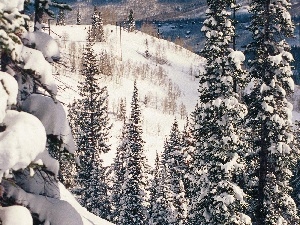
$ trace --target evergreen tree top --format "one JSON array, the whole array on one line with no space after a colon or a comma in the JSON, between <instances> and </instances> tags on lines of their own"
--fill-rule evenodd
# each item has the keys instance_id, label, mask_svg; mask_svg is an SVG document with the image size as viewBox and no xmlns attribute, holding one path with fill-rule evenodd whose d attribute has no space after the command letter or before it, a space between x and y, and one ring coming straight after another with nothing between
<instances>
[{"instance_id":1,"label":"evergreen tree top","mask_svg":"<svg viewBox=\"0 0 300 225\"><path fill-rule=\"evenodd\" d=\"M131 110L130 121L135 124L140 124L141 122L141 117L140 119L141 113L139 103L139 99L137 86L136 79L134 82L134 87L132 99L131 106Z\"/></svg>"}]
</instances>

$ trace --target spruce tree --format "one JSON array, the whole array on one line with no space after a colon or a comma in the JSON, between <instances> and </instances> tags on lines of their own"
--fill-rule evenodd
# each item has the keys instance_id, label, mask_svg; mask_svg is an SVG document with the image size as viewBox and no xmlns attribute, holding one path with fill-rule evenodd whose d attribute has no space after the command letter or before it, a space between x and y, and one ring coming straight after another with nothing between
<instances>
[{"instance_id":1,"label":"spruce tree","mask_svg":"<svg viewBox=\"0 0 300 225\"><path fill-rule=\"evenodd\" d=\"M76 24L79 25L81 24L81 20L82 20L80 11L79 10L78 8L77 10L77 15Z\"/></svg>"},{"instance_id":2,"label":"spruce tree","mask_svg":"<svg viewBox=\"0 0 300 225\"><path fill-rule=\"evenodd\" d=\"M83 81L80 83L79 88L81 98L77 102L76 108L78 112L76 120L77 132L76 136L81 167L78 173L78 182L82 189L82 204L90 211L103 218L107 218L110 213L110 207L107 190L108 191L107 184L105 178L105 169L101 158L101 154L106 153L110 150L110 146L108 145L109 131L111 126L109 122L108 113L108 95L106 87L100 88L98 78L99 73L97 59L93 49L93 42L89 42L90 38L89 38L83 53L82 66L81 72L83 76Z\"/></svg>"},{"instance_id":3,"label":"spruce tree","mask_svg":"<svg viewBox=\"0 0 300 225\"><path fill-rule=\"evenodd\" d=\"M129 13L128 20L128 30L129 32L133 32L135 29L135 20L133 15L133 11L131 8Z\"/></svg>"},{"instance_id":4,"label":"spruce tree","mask_svg":"<svg viewBox=\"0 0 300 225\"><path fill-rule=\"evenodd\" d=\"M181 137L181 142L183 155L183 159L185 164L185 170L183 182L184 182L185 194L188 203L192 202L192 194L190 193L192 189L192 184L194 180L194 177L192 173L193 169L193 163L192 163L194 155L195 149L195 138L193 128L194 130L193 126L189 120L188 116L186 119L186 123L183 130Z\"/></svg>"},{"instance_id":5,"label":"spruce tree","mask_svg":"<svg viewBox=\"0 0 300 225\"><path fill-rule=\"evenodd\" d=\"M91 28L92 35L94 39L94 41L98 42L102 42L106 39L104 39L104 34L103 23L101 13L95 6L94 9L94 11L92 17L92 30Z\"/></svg>"},{"instance_id":6,"label":"spruce tree","mask_svg":"<svg viewBox=\"0 0 300 225\"><path fill-rule=\"evenodd\" d=\"M293 170L293 175L291 183L293 189L292 196L297 206L297 207L299 211L300 205L300 198L298 197L300 193L300 164L299 155L298 155L295 167ZM300 145L300 123L299 121L295 121L295 124L293 132L294 134L294 148L299 149Z\"/></svg>"},{"instance_id":7,"label":"spruce tree","mask_svg":"<svg viewBox=\"0 0 300 225\"><path fill-rule=\"evenodd\" d=\"M125 164L126 166L124 178L124 182L122 188L122 194L120 202L121 203L120 216L116 224L124 224L141 225L148 224L148 216L147 209L148 205L146 189L147 188L146 171L146 160L143 147L144 143L142 139L141 117L141 113L139 104L138 99L138 91L135 81L134 86L134 90L131 105L131 112L128 124L127 133L128 148L128 152L126 153L127 159Z\"/></svg>"},{"instance_id":8,"label":"spruce tree","mask_svg":"<svg viewBox=\"0 0 300 225\"><path fill-rule=\"evenodd\" d=\"M168 176L167 166L163 164L157 152L156 156L154 173L153 174L153 179L151 183L150 193L149 224L152 225L169 225L171 221L174 217L171 210L174 209L172 202L172 197L174 197L171 192L169 186L165 181Z\"/></svg>"},{"instance_id":9,"label":"spruce tree","mask_svg":"<svg viewBox=\"0 0 300 225\"><path fill-rule=\"evenodd\" d=\"M200 76L199 95L199 106L196 111L195 123L196 147L192 163L194 179L194 183L190 192L192 201L189 207L189 224L204 224L211 225L221 224L225 225L234 224L251 224L250 218L244 214L246 204L243 191L236 182L235 178L239 176L243 167L243 155L242 151L245 147L240 136L241 128L240 124L247 111L245 106L238 101L239 97L236 91L236 84L241 85L246 75L241 66L244 56L242 52L235 51L230 48L235 31L228 11L234 2L230 0L216 0L214 1L207 1L208 7L205 20L202 29L206 36L206 42L202 53L206 60L206 71Z\"/></svg>"},{"instance_id":10,"label":"spruce tree","mask_svg":"<svg viewBox=\"0 0 300 225\"><path fill-rule=\"evenodd\" d=\"M113 164L112 163L113 173L114 175L113 182L111 198L112 210L111 221L115 222L116 224L119 220L120 216L120 210L122 206L120 200L123 193L122 187L124 182L125 176L127 155L126 155L129 151L128 147L129 147L127 136L127 131L128 133L127 127L127 123L125 123L125 119L124 118L124 123L120 140L121 142L117 149Z\"/></svg>"},{"instance_id":11,"label":"spruce tree","mask_svg":"<svg viewBox=\"0 0 300 225\"><path fill-rule=\"evenodd\" d=\"M59 9L59 12L57 17L57 21L56 25L65 26L66 25L65 20L65 13L63 9Z\"/></svg>"},{"instance_id":12,"label":"spruce tree","mask_svg":"<svg viewBox=\"0 0 300 225\"><path fill-rule=\"evenodd\" d=\"M250 29L254 41L247 47L253 56L250 62L250 73L252 81L255 85L246 99L248 105L249 111L247 123L250 129L250 141L251 147L248 154L251 167L248 171L248 177L247 181L249 192L252 198L250 211L252 215L253 222L258 225L285 224L299 224L299 220L294 202L290 195L292 190L289 184L296 153L295 149L290 147L293 143L293 134L291 128L292 124L291 117L292 105L288 102L287 97L293 91L294 85L290 63L293 59L289 46L284 39L293 35L294 27L288 10L291 6L290 1L271 1L253 0L251 4L250 11L252 14Z\"/></svg>"},{"instance_id":13,"label":"spruce tree","mask_svg":"<svg viewBox=\"0 0 300 225\"><path fill-rule=\"evenodd\" d=\"M162 162L166 167L167 172L168 176L166 176L164 181L170 190L172 194L172 198L170 200L173 207L173 211L169 217L169 224L185 224L187 215L187 201L185 197L184 181L184 177L186 170L186 166L182 146L181 139L181 135L179 130L177 120L173 123L169 139L166 142L162 158Z\"/></svg>"},{"instance_id":14,"label":"spruce tree","mask_svg":"<svg viewBox=\"0 0 300 225\"><path fill-rule=\"evenodd\" d=\"M12 11L7 9L0 11L0 18L1 16L0 24L2 32L0 35L0 40L1 62L1 71L5 72L7 69L7 65L15 61L14 58L16 58L17 54L15 50L15 45L17 44L21 44L21 40L17 34L17 31L21 32L25 32L26 16L21 13L17 10ZM14 22L16 21L18 17L18 23Z\"/></svg>"}]
</instances>

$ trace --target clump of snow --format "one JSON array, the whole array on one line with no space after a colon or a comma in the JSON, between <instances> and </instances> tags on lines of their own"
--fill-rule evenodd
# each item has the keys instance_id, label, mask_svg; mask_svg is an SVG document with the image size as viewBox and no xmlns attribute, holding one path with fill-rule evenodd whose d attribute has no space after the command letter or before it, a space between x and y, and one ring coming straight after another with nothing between
<instances>
[{"instance_id":1,"label":"clump of snow","mask_svg":"<svg viewBox=\"0 0 300 225\"><path fill-rule=\"evenodd\" d=\"M232 61L235 65L237 69L241 69L242 68L242 64L245 60L245 54L244 56L243 52L239 51L232 51L228 56Z\"/></svg>"},{"instance_id":2,"label":"clump of snow","mask_svg":"<svg viewBox=\"0 0 300 225\"><path fill-rule=\"evenodd\" d=\"M8 100L8 105L16 104L16 102L18 91L18 85L15 79L10 75L4 72L1 72L0 70L0 81L8 96L7 102ZM3 97L3 95L0 96Z\"/></svg>"},{"instance_id":3,"label":"clump of snow","mask_svg":"<svg viewBox=\"0 0 300 225\"><path fill-rule=\"evenodd\" d=\"M15 79L10 75L4 72L0 72L0 97L1 95L0 102L0 123L2 123L5 116L7 107L10 106L14 104L16 104L18 89L18 85Z\"/></svg>"},{"instance_id":4,"label":"clump of snow","mask_svg":"<svg viewBox=\"0 0 300 225\"><path fill-rule=\"evenodd\" d=\"M224 170L227 174L228 172L241 167L243 166L237 162L239 158L239 155L236 153L235 152L231 160L228 162L222 165L221 164L221 169L225 169Z\"/></svg>"},{"instance_id":5,"label":"clump of snow","mask_svg":"<svg viewBox=\"0 0 300 225\"><path fill-rule=\"evenodd\" d=\"M1 0L0 5L0 9L2 9L4 11L11 11L16 8L19 10L17 11L22 11L24 8L24 0Z\"/></svg>"},{"instance_id":6,"label":"clump of snow","mask_svg":"<svg viewBox=\"0 0 300 225\"><path fill-rule=\"evenodd\" d=\"M69 124L66 115L64 108L60 102L55 102L49 97L39 94L32 94L22 103L22 109L27 112L36 116L41 121L44 126L46 130L47 135L51 134L57 136L61 139L63 143L63 147L64 147L71 153L75 153L75 149L76 149Z\"/></svg>"},{"instance_id":7,"label":"clump of snow","mask_svg":"<svg viewBox=\"0 0 300 225\"><path fill-rule=\"evenodd\" d=\"M44 196L31 194L26 192L17 186L12 184L8 181L3 181L2 184L5 189L5 194L9 197L13 198L17 203L22 205L28 207L31 212L37 214L40 221L45 223L43 225L83 225L81 217L72 205L65 201L53 198L46 197Z\"/></svg>"},{"instance_id":8,"label":"clump of snow","mask_svg":"<svg viewBox=\"0 0 300 225\"><path fill-rule=\"evenodd\" d=\"M20 45L16 45L16 51L18 52L19 60L24 62L24 69L27 70L31 70L35 72L36 73L35 78L39 80L42 86L48 90L54 95L58 94L57 93L57 87L54 79L52 75L52 66L45 59L41 51L26 47L27 46Z\"/></svg>"},{"instance_id":9,"label":"clump of snow","mask_svg":"<svg viewBox=\"0 0 300 225\"><path fill-rule=\"evenodd\" d=\"M243 202L245 200L243 199L245 194L244 193L242 189L240 187L233 183L231 183L231 185L235 194L235 198L238 200Z\"/></svg>"},{"instance_id":10,"label":"clump of snow","mask_svg":"<svg viewBox=\"0 0 300 225\"><path fill-rule=\"evenodd\" d=\"M235 199L234 196L226 193L222 193L222 194L214 196L214 200L216 201L221 202L226 205L228 205L234 202Z\"/></svg>"},{"instance_id":11,"label":"clump of snow","mask_svg":"<svg viewBox=\"0 0 300 225\"><path fill-rule=\"evenodd\" d=\"M287 225L288 224L286 220L281 216L280 216L277 221L276 225Z\"/></svg>"},{"instance_id":12,"label":"clump of snow","mask_svg":"<svg viewBox=\"0 0 300 225\"><path fill-rule=\"evenodd\" d=\"M242 223L243 224L247 225L251 225L252 223L251 218L249 216L242 213L239 213L239 217L241 218L239 218Z\"/></svg>"},{"instance_id":13,"label":"clump of snow","mask_svg":"<svg viewBox=\"0 0 300 225\"><path fill-rule=\"evenodd\" d=\"M37 156L39 154L44 151L46 144L46 133L44 127L40 121L34 116L24 112L19 112L11 110L8 110L4 119L3 122L7 128L2 132L0 132L0 178L2 177L4 172L10 169L18 170L19 169L26 168Z\"/></svg>"},{"instance_id":14,"label":"clump of snow","mask_svg":"<svg viewBox=\"0 0 300 225\"><path fill-rule=\"evenodd\" d=\"M15 206L4 207L0 207L0 216L1 224L4 225L31 225L33 224L33 220L29 210L26 208L22 206L15 205Z\"/></svg>"},{"instance_id":15,"label":"clump of snow","mask_svg":"<svg viewBox=\"0 0 300 225\"><path fill-rule=\"evenodd\" d=\"M34 46L34 48L42 52L47 61L52 62L53 62L53 59L58 59L60 58L60 54L59 47L56 41L49 35L43 32L39 31L34 31L36 32L30 32L26 33L23 37L24 44L26 45L30 45Z\"/></svg>"},{"instance_id":16,"label":"clump of snow","mask_svg":"<svg viewBox=\"0 0 300 225\"><path fill-rule=\"evenodd\" d=\"M41 160L43 164L47 169L49 171L53 173L57 176L59 171L59 162L57 160L50 156L50 155L47 150L45 150L37 156L34 162L36 163Z\"/></svg>"}]
</instances>

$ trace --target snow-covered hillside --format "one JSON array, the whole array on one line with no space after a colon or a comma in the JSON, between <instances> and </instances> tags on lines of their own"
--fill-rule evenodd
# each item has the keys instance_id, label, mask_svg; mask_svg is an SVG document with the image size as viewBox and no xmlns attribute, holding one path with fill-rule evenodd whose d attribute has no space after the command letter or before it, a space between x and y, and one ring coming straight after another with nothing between
<instances>
[{"instance_id":1,"label":"snow-covered hillside","mask_svg":"<svg viewBox=\"0 0 300 225\"><path fill-rule=\"evenodd\" d=\"M190 116L197 102L198 96L198 80L195 78L203 68L204 59L197 55L171 42L153 37L138 31L134 32L129 32L122 30L118 27L111 25L105 25L106 42L95 44L95 50L99 54L105 51L112 62L113 71L111 75L101 74L102 83L108 87L109 97L109 109L111 113L111 121L113 125L110 142L112 146L112 150L104 156L104 161L105 165L111 165L114 156L116 148L119 143L119 137L121 133L122 123L116 119L117 108L121 98L126 99L127 105L127 116L129 111L133 88L133 83L136 78L142 107L143 125L143 137L145 141L145 148L148 159L150 165L154 165L155 151L162 152L164 141L169 134L171 125L176 117L182 130L185 121L185 116L180 115L180 108L183 104L186 109L185 115ZM70 52L70 46L74 45L78 48L83 48L87 34L88 25L70 25L68 26L53 26L51 35L61 44L62 57L67 58L65 67L58 69L56 79L61 90L59 99L66 105L74 99L78 97L77 90L77 82L82 78L77 70L72 72L69 68L72 63ZM163 102L168 96L169 81L171 81L173 90L177 92L176 104L177 108L175 114L163 111ZM297 121L300 117L298 112L300 89L296 86L294 95L291 99L294 105L293 119ZM160 71L164 74L164 81L159 81L161 77ZM148 101L145 105L145 95ZM77 59L80 59L80 55L77 55Z\"/></svg>"},{"instance_id":2,"label":"snow-covered hillside","mask_svg":"<svg viewBox=\"0 0 300 225\"><path fill-rule=\"evenodd\" d=\"M197 95L198 82L195 78L203 68L204 59L199 56L183 48L165 40L155 38L146 34L139 32L127 32L121 29L121 35L119 27L109 25L105 26L106 42L95 44L96 53L101 54L104 50L109 56L113 68L111 75L101 74L101 82L108 87L109 99L109 110L111 113L111 121L113 125L110 142L112 146L112 150L104 156L104 162L107 166L112 163L116 148L119 143L118 137L121 134L122 122L116 120L117 108L121 98L126 98L127 108L128 113L133 90L133 83L136 78L142 108L143 130L143 137L145 141L145 149L150 165L153 165L156 151L162 152L165 139L169 134L171 125L176 117L182 129L187 117L193 111L197 101ZM51 35L59 41L62 48L62 58L68 58L64 63L68 66L57 69L58 74L56 77L58 85L61 89L59 99L66 105L75 98L77 98L77 83L81 76L78 71L70 71L69 67L72 63L70 47L75 45L79 48L84 46L87 33L88 26L80 25L75 25L71 26L56 26L52 28L54 32ZM174 113L164 109L164 103L170 96L171 91L176 103L176 108ZM79 59L81 55L77 55Z\"/></svg>"}]
</instances>

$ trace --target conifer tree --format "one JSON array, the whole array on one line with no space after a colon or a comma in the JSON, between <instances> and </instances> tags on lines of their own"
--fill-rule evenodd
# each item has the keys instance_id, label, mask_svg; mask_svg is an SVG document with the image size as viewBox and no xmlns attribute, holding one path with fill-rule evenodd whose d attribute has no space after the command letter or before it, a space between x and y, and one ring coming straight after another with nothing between
<instances>
[{"instance_id":1,"label":"conifer tree","mask_svg":"<svg viewBox=\"0 0 300 225\"><path fill-rule=\"evenodd\" d=\"M193 171L193 163L192 163L194 155L195 149L195 137L193 131L193 127L187 116L186 121L186 123L183 130L181 137L181 142L183 155L183 159L185 164L185 171L183 181L184 182L185 194L188 203L189 201L189 204L192 200L191 198L192 196L190 192L192 189L192 184L194 179L193 174L190 172Z\"/></svg>"},{"instance_id":2,"label":"conifer tree","mask_svg":"<svg viewBox=\"0 0 300 225\"><path fill-rule=\"evenodd\" d=\"M91 32L94 39L94 41L101 42L105 41L104 40L104 34L103 23L101 13L95 6L94 9L94 11L92 17L92 27Z\"/></svg>"},{"instance_id":3,"label":"conifer tree","mask_svg":"<svg viewBox=\"0 0 300 225\"><path fill-rule=\"evenodd\" d=\"M166 177L164 182L168 185L170 190L172 194L172 198L170 200L173 207L173 211L171 215L169 215L169 224L185 224L187 215L187 202L185 197L184 180L184 175L186 171L186 166L182 146L181 139L181 135L179 130L177 120L173 123L169 139L166 142L162 158L162 162L166 167L167 172L168 176Z\"/></svg>"},{"instance_id":4,"label":"conifer tree","mask_svg":"<svg viewBox=\"0 0 300 225\"><path fill-rule=\"evenodd\" d=\"M235 1L227 0L218 0L214 1L208 1L208 8L206 12L206 17L202 29L206 36L206 41L202 54L207 59L205 71L200 77L199 96L199 106L196 112L195 124L196 146L193 162L194 183L190 192L193 200L190 205L189 216L189 224L205 224L209 225L218 224L251 224L250 217L244 214L246 204L243 191L236 182L235 178L241 173L240 169L244 165L241 150L245 147L239 135L241 131L239 124L246 114L246 107L238 101L239 97L236 91L235 83L241 85L245 74L241 66L244 56L242 52L235 51L229 47L235 32L230 17L229 8Z\"/></svg>"},{"instance_id":5,"label":"conifer tree","mask_svg":"<svg viewBox=\"0 0 300 225\"><path fill-rule=\"evenodd\" d=\"M117 224L122 224L143 225L148 224L148 216L147 209L148 205L146 189L147 188L146 171L146 160L143 147L144 142L142 139L141 117L141 113L139 104L138 99L138 90L136 86L136 82L134 82L134 90L131 105L131 112L128 125L127 131L128 151L126 154L127 158L126 163L126 167L123 186L122 189L120 216L118 220Z\"/></svg>"},{"instance_id":6,"label":"conifer tree","mask_svg":"<svg viewBox=\"0 0 300 225\"><path fill-rule=\"evenodd\" d=\"M293 175L291 183L293 188L292 197L294 200L297 206L297 207L299 211L300 205L300 200L298 196L299 196L300 192L300 165L299 154L296 160L296 164L294 169L293 170ZM293 147L297 149L299 149L300 147L300 123L299 121L295 121L293 132L294 134L294 142Z\"/></svg>"},{"instance_id":7,"label":"conifer tree","mask_svg":"<svg viewBox=\"0 0 300 225\"><path fill-rule=\"evenodd\" d=\"M56 25L65 26L66 25L65 20L65 13L63 9L59 9L59 12L57 17L57 21Z\"/></svg>"},{"instance_id":8,"label":"conifer tree","mask_svg":"<svg viewBox=\"0 0 300 225\"><path fill-rule=\"evenodd\" d=\"M129 13L128 20L128 30L129 32L133 32L135 29L135 20L133 15L133 11L131 8Z\"/></svg>"},{"instance_id":9,"label":"conifer tree","mask_svg":"<svg viewBox=\"0 0 300 225\"><path fill-rule=\"evenodd\" d=\"M154 172L150 190L150 194L149 225L169 225L173 217L171 210L175 208L172 207L172 203L171 199L173 197L168 184L164 183L167 177L166 165L163 164L157 152L156 156Z\"/></svg>"},{"instance_id":10,"label":"conifer tree","mask_svg":"<svg viewBox=\"0 0 300 225\"><path fill-rule=\"evenodd\" d=\"M114 175L113 182L111 198L112 211L111 220L116 223L119 221L120 214L120 210L122 205L120 201L121 197L123 194L122 186L124 182L125 177L127 153L129 152L128 145L129 147L127 136L127 131L128 133L127 127L127 123L125 123L125 119L124 118L124 123L120 140L121 142L117 149L113 164L112 163L113 173Z\"/></svg>"},{"instance_id":11,"label":"conifer tree","mask_svg":"<svg viewBox=\"0 0 300 225\"><path fill-rule=\"evenodd\" d=\"M80 11L79 10L78 8L77 10L77 15L76 24L79 25L81 24L81 20L82 20Z\"/></svg>"},{"instance_id":12,"label":"conifer tree","mask_svg":"<svg viewBox=\"0 0 300 225\"><path fill-rule=\"evenodd\" d=\"M108 189L105 177L105 169L101 158L101 154L106 153L110 150L110 146L108 145L109 131L111 126L109 122L107 105L108 95L106 87L100 88L97 76L99 75L99 73L96 56L93 49L93 42L89 42L90 37L87 37L88 41L83 53L82 66L81 72L83 76L83 81L79 84L79 89L81 97L77 102L78 117L76 118L77 132L76 136L81 167L78 173L78 182L82 189L82 204L90 211L103 218L107 218L110 212L110 207L107 190Z\"/></svg>"},{"instance_id":13,"label":"conifer tree","mask_svg":"<svg viewBox=\"0 0 300 225\"><path fill-rule=\"evenodd\" d=\"M255 85L246 99L249 110L247 124L250 128L251 146L248 159L251 163L251 167L248 171L248 178L247 183L252 199L250 211L254 223L258 225L285 224L299 224L299 220L294 202L290 195L292 190L289 184L292 174L292 170L296 152L291 146L293 143L293 136L291 128L292 124L291 117L292 105L288 102L287 97L293 91L294 85L290 63L293 59L289 46L284 39L293 35L294 27L288 10L291 6L290 1L269 1L253 0L251 4L250 11L252 14L250 29L253 37L253 42L249 45L248 50L252 53L253 57L250 63L250 75Z\"/></svg>"},{"instance_id":14,"label":"conifer tree","mask_svg":"<svg viewBox=\"0 0 300 225\"><path fill-rule=\"evenodd\" d=\"M5 71L7 70L6 66L13 61L14 61L13 58L16 58L15 44L21 44L21 41L17 34L17 31L22 32L26 31L25 30L26 19L24 15L17 10L12 11L6 10L4 10L0 12L0 18L1 16L0 24L2 32L0 35L0 40L1 62L1 71ZM13 22L18 19L18 23Z\"/></svg>"}]
</instances>

